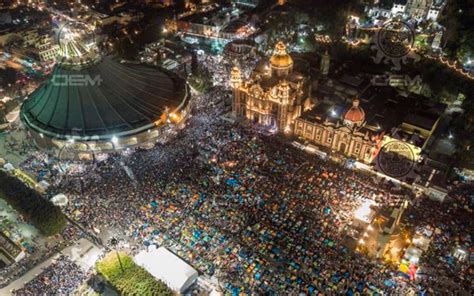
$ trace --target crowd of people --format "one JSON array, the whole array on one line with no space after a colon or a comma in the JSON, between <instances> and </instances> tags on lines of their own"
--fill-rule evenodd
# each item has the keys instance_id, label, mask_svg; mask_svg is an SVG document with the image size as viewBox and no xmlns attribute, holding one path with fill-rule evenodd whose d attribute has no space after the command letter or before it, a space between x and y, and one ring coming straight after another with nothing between
<instances>
[{"instance_id":1,"label":"crowd of people","mask_svg":"<svg viewBox=\"0 0 474 296\"><path fill-rule=\"evenodd\" d=\"M426 198L418 200L414 206L409 208L405 216L405 224L413 226L427 225L435 228L429 249L423 253L420 259L418 280L421 286L432 294L440 293L448 295L451 293L457 296L462 290L473 291L474 287L472 280L474 273L474 268L470 263L469 253L472 252L474 223L472 216L472 204L469 209L469 201L474 192L472 185L459 184L451 189L446 202L444 203ZM458 205L466 205L461 207Z\"/></svg>"},{"instance_id":2,"label":"crowd of people","mask_svg":"<svg viewBox=\"0 0 474 296\"><path fill-rule=\"evenodd\" d=\"M65 211L88 230L97 232L105 227L119 231L139 250L153 244L167 246L203 273L217 276L225 290L234 293L333 293L367 293L371 292L406 293L410 289L426 289L424 285L414 285L392 268L353 252L345 244L355 209L365 200L370 199L381 205L396 206L406 199L412 202L414 197L390 184L333 163L309 157L272 138L261 135L251 128L244 128L220 119L218 110L210 98L222 98L228 95L224 89L216 88L210 94L196 97L197 111L175 138L152 149L111 155L106 160L96 164L85 175L54 185L50 194L64 193L71 199ZM420 206L419 211L410 212L410 219L442 228L435 207L432 211ZM450 281L459 281L459 274L446 274ZM431 265L432 259L424 259L424 264ZM469 227L459 231L469 234ZM447 249L451 242L442 241Z\"/></svg>"},{"instance_id":3,"label":"crowd of people","mask_svg":"<svg viewBox=\"0 0 474 296\"><path fill-rule=\"evenodd\" d=\"M6 151L13 152L18 155L21 156L26 156L30 152L32 147L32 143L31 142L24 139L19 139L12 135L6 135L4 140L3 141L3 150Z\"/></svg>"},{"instance_id":4,"label":"crowd of people","mask_svg":"<svg viewBox=\"0 0 474 296\"><path fill-rule=\"evenodd\" d=\"M67 256L61 255L50 265L31 281L24 285L24 287L13 292L13 295L23 296L30 295L70 295L83 283L87 276L83 269L72 261Z\"/></svg>"},{"instance_id":5,"label":"crowd of people","mask_svg":"<svg viewBox=\"0 0 474 296\"><path fill-rule=\"evenodd\" d=\"M320 292L326 294L387 293L395 295L403 295L413 291L469 290L472 273L466 263L452 258L453 248L458 247L469 250L471 246L472 220L468 218L469 209L465 207L453 207L452 203L440 204L423 197L418 198L388 182L365 175L343 166L308 155L287 145L277 137L269 137L252 128L235 124L220 118L231 95L225 88L215 87L208 94L195 96L193 112L184 129L178 130L176 136L164 139L151 149L135 149L109 155L107 159L87 166L84 174L74 175L69 178L57 178L55 174L65 174L47 168L54 163L31 158L23 167L47 178L53 176L48 196L65 193L69 200L64 212L92 234L108 230L121 233L132 253L154 244L166 246L203 273L217 276L224 290L233 294L316 294ZM415 283L399 272L397 267L383 264L354 251L347 242L355 210L367 200L372 200L380 207L394 207L406 200L409 206L403 221L408 227L428 225L436 229L432 244L420 261L420 269L425 271L426 276L420 276ZM67 258L62 257L41 275L25 287L24 291L49 291L53 286L66 292L84 279L84 274L72 273L71 281L64 279L62 271L74 266ZM468 198L469 188L452 189L451 197L459 204ZM73 240L79 235L68 229L66 236Z\"/></svg>"},{"instance_id":6,"label":"crowd of people","mask_svg":"<svg viewBox=\"0 0 474 296\"><path fill-rule=\"evenodd\" d=\"M63 246L61 245L53 245L48 247L42 252L37 252L25 258L6 267L0 271L0 288L3 288L15 280L16 280L22 276L32 268L37 265L43 262L61 250Z\"/></svg>"}]
</instances>

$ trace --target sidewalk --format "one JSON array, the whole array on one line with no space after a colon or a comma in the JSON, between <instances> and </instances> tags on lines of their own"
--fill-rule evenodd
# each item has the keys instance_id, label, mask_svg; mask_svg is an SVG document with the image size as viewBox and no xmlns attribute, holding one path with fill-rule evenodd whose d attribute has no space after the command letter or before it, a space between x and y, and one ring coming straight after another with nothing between
<instances>
[{"instance_id":1,"label":"sidewalk","mask_svg":"<svg viewBox=\"0 0 474 296\"><path fill-rule=\"evenodd\" d=\"M57 253L52 256L32 269L19 278L0 290L0 295L12 295L11 292L12 290L16 290L21 288L27 283L37 276L37 275L41 273L42 270L48 267L52 264L53 260L59 257L60 253Z\"/></svg>"},{"instance_id":2,"label":"sidewalk","mask_svg":"<svg viewBox=\"0 0 474 296\"><path fill-rule=\"evenodd\" d=\"M54 260L62 255L66 255L73 261L80 266L86 271L93 267L100 254L100 249L96 247L93 243L85 239L82 239L72 245L67 247L60 252L56 253L43 262L37 265L19 278L0 290L0 295L11 295L11 291L19 289L38 275L46 268L52 264Z\"/></svg>"}]
</instances>

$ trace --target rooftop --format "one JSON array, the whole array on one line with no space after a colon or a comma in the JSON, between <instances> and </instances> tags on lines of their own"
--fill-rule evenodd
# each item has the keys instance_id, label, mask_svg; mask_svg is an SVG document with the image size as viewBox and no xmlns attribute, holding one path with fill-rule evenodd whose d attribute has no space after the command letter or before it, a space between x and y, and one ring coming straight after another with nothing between
<instances>
[{"instance_id":1,"label":"rooftop","mask_svg":"<svg viewBox=\"0 0 474 296\"><path fill-rule=\"evenodd\" d=\"M76 69L59 65L55 67L49 80L33 92L23 104L21 117L26 124L36 132L55 137L66 138L70 136L107 138L113 135L121 136L136 134L154 126L155 121L158 121L168 107L171 111L179 106L186 97L186 89L184 81L165 70L139 64L121 63L108 55L96 64Z\"/></svg>"}]
</instances>

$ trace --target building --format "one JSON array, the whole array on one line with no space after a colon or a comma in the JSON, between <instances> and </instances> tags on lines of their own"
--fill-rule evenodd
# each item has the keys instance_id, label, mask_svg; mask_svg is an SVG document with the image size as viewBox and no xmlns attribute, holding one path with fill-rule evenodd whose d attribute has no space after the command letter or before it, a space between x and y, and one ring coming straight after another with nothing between
<instances>
[{"instance_id":1,"label":"building","mask_svg":"<svg viewBox=\"0 0 474 296\"><path fill-rule=\"evenodd\" d=\"M433 0L408 0L407 2L406 9L406 13L411 17L415 19L425 19L432 5Z\"/></svg>"},{"instance_id":2,"label":"building","mask_svg":"<svg viewBox=\"0 0 474 296\"><path fill-rule=\"evenodd\" d=\"M303 113L300 117L295 120L294 134L317 144L321 147L325 147L331 151L336 151L348 157L354 158L366 163L371 163L377 155L381 147L384 134L382 131L367 125L365 112L360 105L360 100L356 99L352 102L352 106L345 110L342 106L333 105L329 103L323 102L311 109Z\"/></svg>"},{"instance_id":3,"label":"building","mask_svg":"<svg viewBox=\"0 0 474 296\"><path fill-rule=\"evenodd\" d=\"M343 75L335 80L327 76L329 65L329 54L322 55L320 70L324 74L314 83L309 83L309 78L293 69L294 65L293 59L286 51L285 45L280 42L276 46L275 51L269 62L258 65L248 80L242 80L240 71L236 66L231 72L231 82L234 90L233 115L244 117L256 123L291 134L317 145L321 151L337 153L366 164L373 164L382 148L390 143L403 143L403 147L408 147L409 161L418 162L427 146L446 107L444 104L433 103L423 97L414 95L404 96L391 86L374 86L362 77ZM310 85L316 85L313 93Z\"/></svg>"},{"instance_id":4,"label":"building","mask_svg":"<svg viewBox=\"0 0 474 296\"><path fill-rule=\"evenodd\" d=\"M286 46L281 42L277 42L273 55L268 62L260 65L255 69L248 81L241 82L240 71L237 67L232 70L231 79L234 91L233 104L233 115L245 117L253 122L272 127L280 131L291 132L295 119L301 115L304 110L304 106L309 104L309 98L310 88L307 77L293 69L293 59L286 51Z\"/></svg>"},{"instance_id":5,"label":"building","mask_svg":"<svg viewBox=\"0 0 474 296\"><path fill-rule=\"evenodd\" d=\"M403 15L406 10L406 6L407 0L397 0L396 2L395 0L391 9L391 14L394 16L399 15Z\"/></svg>"},{"instance_id":6,"label":"building","mask_svg":"<svg viewBox=\"0 0 474 296\"><path fill-rule=\"evenodd\" d=\"M11 264L20 260L24 254L19 246L14 242L7 236L2 232L0 232L0 269Z\"/></svg>"},{"instance_id":7,"label":"building","mask_svg":"<svg viewBox=\"0 0 474 296\"><path fill-rule=\"evenodd\" d=\"M64 37L60 44L61 54L48 80L27 97L21 108L21 119L28 129L28 133L39 147L49 150L57 150L71 144L78 151L97 151L108 152L153 143L168 129L180 124L189 114L189 104L190 96L186 82L175 74L163 69L135 63L121 62L113 56L102 56L94 45L86 44L74 38Z\"/></svg>"},{"instance_id":8,"label":"building","mask_svg":"<svg viewBox=\"0 0 474 296\"><path fill-rule=\"evenodd\" d=\"M387 1L383 0L369 6L366 8L370 17L378 17L389 18L398 16L402 16L414 19L418 21L422 21L426 20L437 21L438 17L442 11L446 4L446 0L403 0Z\"/></svg>"},{"instance_id":9,"label":"building","mask_svg":"<svg viewBox=\"0 0 474 296\"><path fill-rule=\"evenodd\" d=\"M236 60L241 61L245 60L249 58L256 58L256 45L254 41L248 40L235 40L226 44L224 48L224 56L230 61Z\"/></svg>"},{"instance_id":10,"label":"building","mask_svg":"<svg viewBox=\"0 0 474 296\"><path fill-rule=\"evenodd\" d=\"M22 36L24 46L27 47L33 47L37 42L40 37L39 33L37 29L30 29L32 30L27 30L20 32L21 38Z\"/></svg>"},{"instance_id":11,"label":"building","mask_svg":"<svg viewBox=\"0 0 474 296\"><path fill-rule=\"evenodd\" d=\"M192 72L192 54L184 47L179 43L167 40L150 44L140 54L140 61L146 63L160 66L182 77L186 77Z\"/></svg>"},{"instance_id":12,"label":"building","mask_svg":"<svg viewBox=\"0 0 474 296\"><path fill-rule=\"evenodd\" d=\"M212 6L212 8L196 13L180 16L178 20L169 20L166 25L169 30L176 29L178 33L182 34L186 36L197 37L208 39L223 39L227 40L244 39L256 32L256 29L248 22L246 17L242 17L245 11L240 8L232 6L225 6L221 7L217 6Z\"/></svg>"},{"instance_id":13,"label":"building","mask_svg":"<svg viewBox=\"0 0 474 296\"><path fill-rule=\"evenodd\" d=\"M329 97L317 102L316 106L305 112L295 120L295 126L294 133L305 140L309 140L330 151L336 151L346 156L368 164L372 163L380 151L381 147L391 142L403 142L405 147L409 147L415 162L419 160L438 124L440 118L446 108L445 104L436 104L422 97L412 95L407 97L398 94L396 90L389 86L385 87L375 87L371 86L359 94L359 98L350 103L343 101L338 96L334 101Z\"/></svg>"},{"instance_id":14,"label":"building","mask_svg":"<svg viewBox=\"0 0 474 296\"><path fill-rule=\"evenodd\" d=\"M55 61L56 57L59 55L60 51L60 46L57 44L53 44L53 43L50 37L46 37L44 38L40 38L38 42L37 42L35 46L38 50L38 54L41 62L50 62Z\"/></svg>"}]
</instances>

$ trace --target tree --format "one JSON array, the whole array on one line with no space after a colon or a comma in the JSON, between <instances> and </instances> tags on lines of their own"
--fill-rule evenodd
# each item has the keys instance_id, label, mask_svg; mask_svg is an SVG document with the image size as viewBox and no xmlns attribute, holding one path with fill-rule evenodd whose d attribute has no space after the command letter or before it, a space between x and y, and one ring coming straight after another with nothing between
<instances>
[{"instance_id":1,"label":"tree","mask_svg":"<svg viewBox=\"0 0 474 296\"><path fill-rule=\"evenodd\" d=\"M101 260L96 263L96 270L110 282L118 291L122 295L153 295L170 296L174 295L173 291L161 281L157 280L143 268L137 265L130 256L122 252L118 253L123 269L120 266L117 255L114 251L108 254Z\"/></svg>"},{"instance_id":2,"label":"tree","mask_svg":"<svg viewBox=\"0 0 474 296\"><path fill-rule=\"evenodd\" d=\"M197 54L194 50L192 53L191 68L192 74L197 74L199 70L199 65L198 61Z\"/></svg>"},{"instance_id":3,"label":"tree","mask_svg":"<svg viewBox=\"0 0 474 296\"><path fill-rule=\"evenodd\" d=\"M31 220L33 224L37 226L38 228L44 235L49 236L53 235L62 231L66 223L65 217L59 207L56 206L52 207L49 204L43 203L37 206L33 211Z\"/></svg>"},{"instance_id":4,"label":"tree","mask_svg":"<svg viewBox=\"0 0 474 296\"><path fill-rule=\"evenodd\" d=\"M185 0L175 0L175 6L174 4L177 13L180 13L185 12L186 8L186 5Z\"/></svg>"},{"instance_id":5,"label":"tree","mask_svg":"<svg viewBox=\"0 0 474 296\"><path fill-rule=\"evenodd\" d=\"M30 221L40 232L47 236L50 236L62 232L66 225L66 220L64 215L61 211L59 207L55 206L51 201L45 199L36 191L27 186L21 181L19 179L9 175L5 171L0 171L0 192L5 200L22 215L25 219Z\"/></svg>"},{"instance_id":6,"label":"tree","mask_svg":"<svg viewBox=\"0 0 474 296\"><path fill-rule=\"evenodd\" d=\"M353 13L358 15L362 15L363 9L363 5L361 1L334 0L330 1L324 0L315 0L311 1L311 10L308 10L308 0L295 0L292 2L295 6L299 7L304 11L308 13L311 20L314 22L324 26L325 30L332 38L334 40L340 39L344 32L346 23L349 15Z\"/></svg>"},{"instance_id":7,"label":"tree","mask_svg":"<svg viewBox=\"0 0 474 296\"><path fill-rule=\"evenodd\" d=\"M0 71L0 80L1 84L0 86L7 87L8 87L8 85L14 85L17 79L17 71L11 68L6 68L1 70Z\"/></svg>"},{"instance_id":8,"label":"tree","mask_svg":"<svg viewBox=\"0 0 474 296\"><path fill-rule=\"evenodd\" d=\"M450 0L447 4L444 12L440 19L440 23L446 27L445 37L447 41L445 51L449 56L451 58L459 58L462 62L468 52L474 56L474 33L472 29L474 26L474 0Z\"/></svg>"},{"instance_id":9,"label":"tree","mask_svg":"<svg viewBox=\"0 0 474 296\"><path fill-rule=\"evenodd\" d=\"M138 54L138 46L134 43L128 38L123 38L120 40L119 47L119 53L121 57L125 59L132 60L136 58Z\"/></svg>"}]
</instances>

